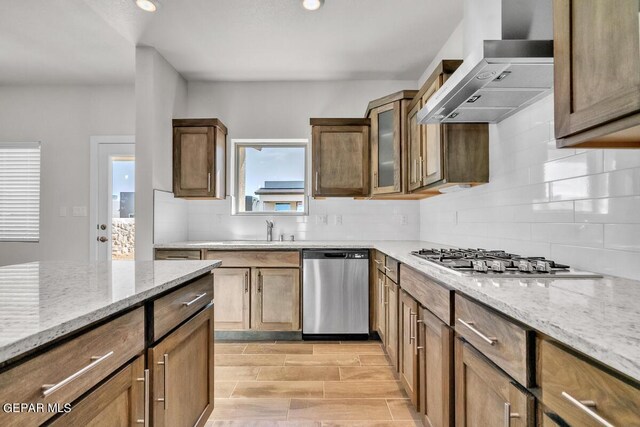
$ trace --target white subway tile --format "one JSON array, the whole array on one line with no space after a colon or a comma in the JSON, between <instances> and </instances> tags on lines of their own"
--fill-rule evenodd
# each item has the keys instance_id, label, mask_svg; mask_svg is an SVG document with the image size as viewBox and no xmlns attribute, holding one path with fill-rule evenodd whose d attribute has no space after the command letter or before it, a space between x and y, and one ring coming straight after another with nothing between
<instances>
[{"instance_id":1,"label":"white subway tile","mask_svg":"<svg viewBox=\"0 0 640 427\"><path fill-rule=\"evenodd\" d=\"M635 251L640 252L640 224L604 224L604 248L628 251Z\"/></svg>"},{"instance_id":2,"label":"white subway tile","mask_svg":"<svg viewBox=\"0 0 640 427\"><path fill-rule=\"evenodd\" d=\"M593 150L580 154L545 163L539 166L532 166L530 177L532 183L541 182L547 182L581 176L596 174L603 172L603 154L601 150Z\"/></svg>"},{"instance_id":3,"label":"white subway tile","mask_svg":"<svg viewBox=\"0 0 640 427\"><path fill-rule=\"evenodd\" d=\"M576 222L609 223L640 223L640 196L597 199L581 200L575 202L575 218Z\"/></svg>"},{"instance_id":4,"label":"white subway tile","mask_svg":"<svg viewBox=\"0 0 640 427\"><path fill-rule=\"evenodd\" d=\"M617 150L613 149L604 151L604 170L607 171L631 168L640 168L640 150L620 149Z\"/></svg>"},{"instance_id":5,"label":"white subway tile","mask_svg":"<svg viewBox=\"0 0 640 427\"><path fill-rule=\"evenodd\" d=\"M551 183L551 200L573 200L594 198L615 197L620 197L634 195L640 195L640 168L634 169L627 169L600 174L581 177L557 181Z\"/></svg>"},{"instance_id":6,"label":"white subway tile","mask_svg":"<svg viewBox=\"0 0 640 427\"><path fill-rule=\"evenodd\" d=\"M542 222L559 223L570 223L574 222L574 205L572 201L566 202L537 203L514 206L513 211L514 221L519 222L527 222L538 223Z\"/></svg>"},{"instance_id":7,"label":"white subway tile","mask_svg":"<svg viewBox=\"0 0 640 427\"><path fill-rule=\"evenodd\" d=\"M559 262L568 264L573 268L633 279L637 280L640 276L640 265L637 252L623 251L575 246L556 245L552 243L551 248L551 258Z\"/></svg>"},{"instance_id":8,"label":"white subway tile","mask_svg":"<svg viewBox=\"0 0 640 427\"><path fill-rule=\"evenodd\" d=\"M565 245L571 245L591 247L603 247L604 241L604 228L602 224L585 224L563 223L541 223L532 225L531 233L533 241L538 241L562 244Z\"/></svg>"}]
</instances>

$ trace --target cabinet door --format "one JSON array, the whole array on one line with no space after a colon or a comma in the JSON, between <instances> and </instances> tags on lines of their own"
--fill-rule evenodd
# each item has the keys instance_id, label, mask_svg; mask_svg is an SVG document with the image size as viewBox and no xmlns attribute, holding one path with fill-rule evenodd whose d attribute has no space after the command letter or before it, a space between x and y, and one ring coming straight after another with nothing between
<instances>
[{"instance_id":1,"label":"cabinet door","mask_svg":"<svg viewBox=\"0 0 640 427\"><path fill-rule=\"evenodd\" d=\"M179 197L215 197L214 170L215 158L215 136L213 127L173 127L173 178L174 196Z\"/></svg>"},{"instance_id":2,"label":"cabinet door","mask_svg":"<svg viewBox=\"0 0 640 427\"><path fill-rule=\"evenodd\" d=\"M317 197L361 197L369 195L369 126L314 126L312 138L312 161L313 165L312 188L312 196Z\"/></svg>"},{"instance_id":3,"label":"cabinet door","mask_svg":"<svg viewBox=\"0 0 640 427\"><path fill-rule=\"evenodd\" d=\"M600 0L556 0L554 4L554 51L555 133L558 138L568 136L640 111L640 85L639 0L612 0L604 2Z\"/></svg>"},{"instance_id":4,"label":"cabinet door","mask_svg":"<svg viewBox=\"0 0 640 427\"><path fill-rule=\"evenodd\" d=\"M214 282L214 295L216 304L215 317L215 326L216 330L247 330L250 326L250 268L219 268L213 270Z\"/></svg>"},{"instance_id":5,"label":"cabinet door","mask_svg":"<svg viewBox=\"0 0 640 427\"><path fill-rule=\"evenodd\" d=\"M476 427L497 426L534 427L534 397L523 390L510 378L493 365L469 344L460 339L456 339L455 350L455 388L456 426Z\"/></svg>"},{"instance_id":6,"label":"cabinet door","mask_svg":"<svg viewBox=\"0 0 640 427\"><path fill-rule=\"evenodd\" d=\"M401 150L400 113L401 108L400 101L398 101L373 109L370 114L371 122L372 172L372 194L378 194L401 192Z\"/></svg>"},{"instance_id":7,"label":"cabinet door","mask_svg":"<svg viewBox=\"0 0 640 427\"><path fill-rule=\"evenodd\" d=\"M423 156L422 151L425 128L424 126L419 124L417 120L417 115L423 105L421 101L418 101L416 105L409 111L407 119L408 127L408 156L407 160L408 176L408 190L412 191L422 186L421 168L420 166Z\"/></svg>"},{"instance_id":8,"label":"cabinet door","mask_svg":"<svg viewBox=\"0 0 640 427\"><path fill-rule=\"evenodd\" d=\"M376 268L374 274L375 274L376 284L378 290L377 295L377 330L381 340L385 345L386 343L387 307L388 302L387 297L388 297L385 282L385 276L383 272Z\"/></svg>"},{"instance_id":9,"label":"cabinet door","mask_svg":"<svg viewBox=\"0 0 640 427\"><path fill-rule=\"evenodd\" d=\"M406 292L400 290L399 313L399 357L398 368L401 382L405 389L414 406L418 406L419 385L418 374L417 331L418 303Z\"/></svg>"},{"instance_id":10,"label":"cabinet door","mask_svg":"<svg viewBox=\"0 0 640 427\"><path fill-rule=\"evenodd\" d=\"M419 370L420 385L419 387L420 397L419 411L425 415L426 425L433 427L448 427L453 425L453 330L427 309L420 308L420 320L418 328Z\"/></svg>"},{"instance_id":11,"label":"cabinet door","mask_svg":"<svg viewBox=\"0 0 640 427\"><path fill-rule=\"evenodd\" d=\"M77 426L96 427L127 426L131 427L144 424L145 418L150 415L145 409L148 404L148 397L149 377L144 368L144 356L140 356L114 376L73 406L71 411L54 420L49 426Z\"/></svg>"},{"instance_id":12,"label":"cabinet door","mask_svg":"<svg viewBox=\"0 0 640 427\"><path fill-rule=\"evenodd\" d=\"M385 276L386 298L386 346L385 344L386 351L393 365L397 369L398 367L398 314L398 295L399 287L392 280Z\"/></svg>"},{"instance_id":13,"label":"cabinet door","mask_svg":"<svg viewBox=\"0 0 640 427\"><path fill-rule=\"evenodd\" d=\"M424 156L420 160L420 178L423 185L428 185L443 179L443 150L442 125L438 124L430 124L424 126L423 143L422 151ZM442 75L436 79L423 96L423 104L426 104L427 100L441 87Z\"/></svg>"},{"instance_id":14,"label":"cabinet door","mask_svg":"<svg viewBox=\"0 0 640 427\"><path fill-rule=\"evenodd\" d=\"M204 426L213 408L214 374L214 345L213 340L214 324L214 310L212 304L192 318L148 351L148 363L151 370L153 426L158 427L181 427Z\"/></svg>"},{"instance_id":15,"label":"cabinet door","mask_svg":"<svg viewBox=\"0 0 640 427\"><path fill-rule=\"evenodd\" d=\"M252 315L252 329L283 331L295 331L300 329L300 290L299 269L283 268L260 268L254 270L253 290Z\"/></svg>"}]
</instances>

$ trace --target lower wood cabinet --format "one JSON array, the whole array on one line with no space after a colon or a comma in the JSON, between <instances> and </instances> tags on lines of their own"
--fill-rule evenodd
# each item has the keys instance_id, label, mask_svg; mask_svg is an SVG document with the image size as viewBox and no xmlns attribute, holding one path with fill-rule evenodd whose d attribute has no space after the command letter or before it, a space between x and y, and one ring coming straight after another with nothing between
<instances>
[{"instance_id":1,"label":"lower wood cabinet","mask_svg":"<svg viewBox=\"0 0 640 427\"><path fill-rule=\"evenodd\" d=\"M148 372L144 368L144 357L140 356L128 364L118 373L73 406L71 411L55 419L50 425L55 427L78 426L126 426L147 425L149 413L146 409L148 404L148 395L149 379Z\"/></svg>"},{"instance_id":2,"label":"lower wood cabinet","mask_svg":"<svg viewBox=\"0 0 640 427\"><path fill-rule=\"evenodd\" d=\"M398 311L399 286L386 276L385 278L386 297L385 304L386 323L385 344L385 350L390 359L393 366L397 369L398 367L398 347L399 343L398 338L398 322L399 324Z\"/></svg>"},{"instance_id":3,"label":"lower wood cabinet","mask_svg":"<svg viewBox=\"0 0 640 427\"><path fill-rule=\"evenodd\" d=\"M284 331L300 330L300 276L299 269L289 268L258 268L253 270L254 279L253 294L251 328L259 330Z\"/></svg>"},{"instance_id":4,"label":"lower wood cabinet","mask_svg":"<svg viewBox=\"0 0 640 427\"><path fill-rule=\"evenodd\" d=\"M148 362L151 378L152 425L156 427L182 427L203 426L213 409L214 387L214 344L213 339L214 323L214 310L212 305L195 316L148 350Z\"/></svg>"},{"instance_id":5,"label":"lower wood cabinet","mask_svg":"<svg viewBox=\"0 0 640 427\"><path fill-rule=\"evenodd\" d=\"M401 290L399 302L399 346L398 369L401 382L413 405L418 408L419 391L417 333L419 305L407 292Z\"/></svg>"},{"instance_id":6,"label":"lower wood cabinet","mask_svg":"<svg viewBox=\"0 0 640 427\"><path fill-rule=\"evenodd\" d=\"M418 362L419 382L419 404L417 408L425 417L424 424L433 427L448 427L453 425L454 412L453 355L453 330L427 309L420 308L418 327L418 350L419 358Z\"/></svg>"},{"instance_id":7,"label":"lower wood cabinet","mask_svg":"<svg viewBox=\"0 0 640 427\"><path fill-rule=\"evenodd\" d=\"M387 300L387 296L385 280L385 275L377 267L373 272L375 285L377 290L376 295L376 330L378 333L383 344L386 344L387 337L386 332L387 326L387 317L386 312Z\"/></svg>"},{"instance_id":8,"label":"lower wood cabinet","mask_svg":"<svg viewBox=\"0 0 640 427\"><path fill-rule=\"evenodd\" d=\"M533 427L535 415L534 410L534 398L509 377L496 367L469 344L460 339L456 339L455 346L455 413L456 427L481 427L492 426Z\"/></svg>"},{"instance_id":9,"label":"lower wood cabinet","mask_svg":"<svg viewBox=\"0 0 640 427\"><path fill-rule=\"evenodd\" d=\"M214 293L216 302L215 319L215 330L242 330L250 328L250 268L218 268L213 271L214 283Z\"/></svg>"}]
</instances>

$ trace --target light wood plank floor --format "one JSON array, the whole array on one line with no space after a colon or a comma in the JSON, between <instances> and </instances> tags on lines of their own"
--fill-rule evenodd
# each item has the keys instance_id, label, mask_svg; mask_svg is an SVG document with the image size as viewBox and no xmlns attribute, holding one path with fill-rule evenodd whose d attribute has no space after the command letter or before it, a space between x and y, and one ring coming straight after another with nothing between
<instances>
[{"instance_id":1,"label":"light wood plank floor","mask_svg":"<svg viewBox=\"0 0 640 427\"><path fill-rule=\"evenodd\" d=\"M266 427L277 426L352 427L361 426L384 427L411 427L422 426L420 418L413 409L392 367L390 367L379 342L285 342L242 343L215 342L215 408L206 426L253 426Z\"/></svg>"}]
</instances>

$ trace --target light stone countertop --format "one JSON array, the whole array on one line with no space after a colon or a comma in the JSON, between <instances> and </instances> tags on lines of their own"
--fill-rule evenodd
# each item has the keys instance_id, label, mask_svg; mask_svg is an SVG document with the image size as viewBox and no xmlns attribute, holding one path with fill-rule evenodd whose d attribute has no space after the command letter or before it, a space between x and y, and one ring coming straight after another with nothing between
<instances>
[{"instance_id":1,"label":"light stone countertop","mask_svg":"<svg viewBox=\"0 0 640 427\"><path fill-rule=\"evenodd\" d=\"M68 334L122 311L206 273L220 265L220 261L114 261L110 263L38 262L0 267L0 367L12 360Z\"/></svg>"},{"instance_id":2,"label":"light stone countertop","mask_svg":"<svg viewBox=\"0 0 640 427\"><path fill-rule=\"evenodd\" d=\"M287 242L241 241L217 242L197 242L193 241L156 245L156 248L223 249L268 249L272 250L314 248L374 248L468 296L473 298L606 365L640 382L640 281L607 276L589 279L501 278L497 279L472 276L465 276L411 255L411 251L426 248L447 246L423 241L309 241Z\"/></svg>"}]
</instances>

